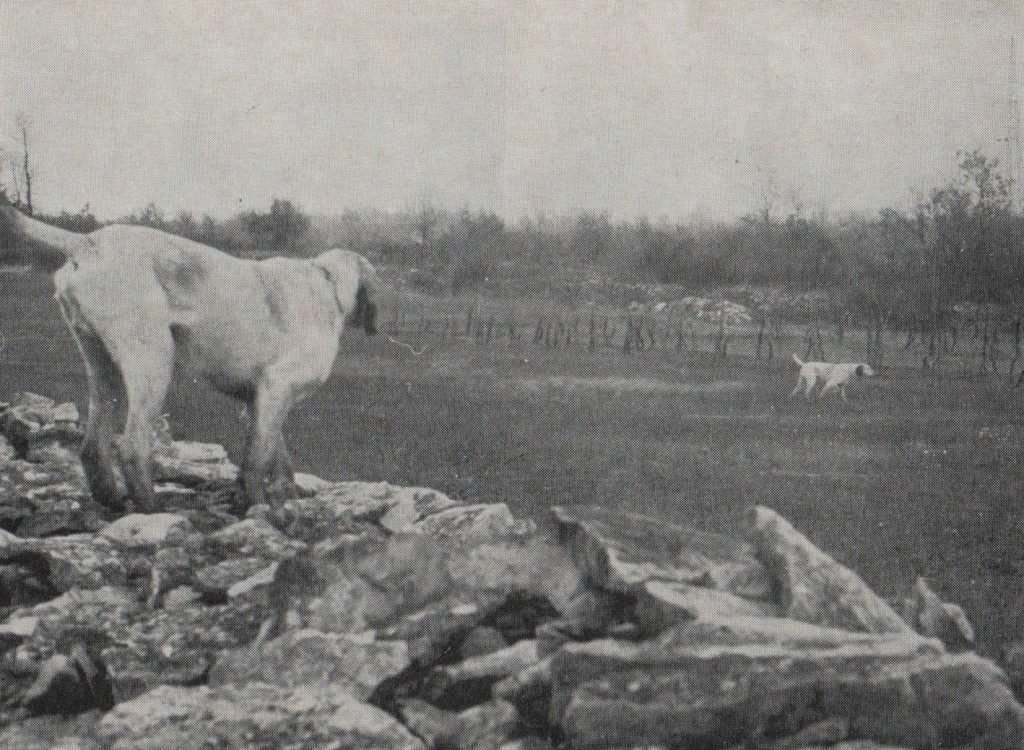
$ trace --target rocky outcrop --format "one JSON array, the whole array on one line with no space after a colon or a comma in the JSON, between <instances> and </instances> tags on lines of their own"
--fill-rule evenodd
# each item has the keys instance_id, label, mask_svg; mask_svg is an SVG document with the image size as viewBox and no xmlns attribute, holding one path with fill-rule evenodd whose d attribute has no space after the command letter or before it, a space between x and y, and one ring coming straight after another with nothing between
<instances>
[{"instance_id":1,"label":"rocky outcrop","mask_svg":"<svg viewBox=\"0 0 1024 750\"><path fill-rule=\"evenodd\" d=\"M758 556L768 567L776 584L782 613L797 620L846 628L851 630L884 633L912 633L912 628L883 600L872 592L860 577L817 548L778 514L766 507L755 507L747 515L747 532L756 547Z\"/></svg>"},{"instance_id":2,"label":"rocky outcrop","mask_svg":"<svg viewBox=\"0 0 1024 750\"><path fill-rule=\"evenodd\" d=\"M573 559L590 583L599 588L634 594L648 581L668 581L694 585L747 597L756 600L765 600L771 595L771 581L765 566L756 558L754 548L746 542L699 529L681 526L638 514L618 512L590 507L557 507L552 510L557 524L559 541L569 549Z\"/></svg>"},{"instance_id":3,"label":"rocky outcrop","mask_svg":"<svg viewBox=\"0 0 1024 750\"><path fill-rule=\"evenodd\" d=\"M19 445L0 445L0 747L156 748L281 747L537 750L634 747L877 750L1024 747L1024 713L999 666L973 653L974 633L962 609L941 599L923 578L895 607L880 599L856 573L842 566L767 507L751 508L744 528L727 536L630 513L582 507L554 508L543 525L514 518L505 504L464 504L429 489L298 476L299 491L279 507L253 507L244 519L230 513L229 495L236 471L219 446L174 442L163 424L158 428L161 513L112 516L87 498L70 437L62 449L36 439L81 433L73 411L41 397L24 395L0 412L0 428ZM1007 653L1019 688L1023 649Z\"/></svg>"},{"instance_id":4,"label":"rocky outcrop","mask_svg":"<svg viewBox=\"0 0 1024 750\"><path fill-rule=\"evenodd\" d=\"M425 745L389 714L357 699L344 689L318 685L313 688L286 688L250 681L241 687L159 687L134 700L119 704L99 721L96 731L104 746L116 750L201 750L212 746L231 750L256 747L331 747L355 750L424 750Z\"/></svg>"}]
</instances>

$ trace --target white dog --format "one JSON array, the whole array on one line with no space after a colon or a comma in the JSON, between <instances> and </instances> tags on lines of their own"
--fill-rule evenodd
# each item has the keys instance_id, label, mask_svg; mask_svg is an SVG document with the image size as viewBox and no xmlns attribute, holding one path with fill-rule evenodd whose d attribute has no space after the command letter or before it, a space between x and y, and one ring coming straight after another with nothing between
<instances>
[{"instance_id":1,"label":"white dog","mask_svg":"<svg viewBox=\"0 0 1024 750\"><path fill-rule=\"evenodd\" d=\"M0 206L0 221L40 252L61 255L67 261L54 276L57 301L83 356L89 383L89 412L81 459L95 500L120 508L113 467L114 408L121 390L126 398L127 414L120 456L129 497L143 510L154 509L151 462L153 420L161 414L177 348L217 389L243 401L250 421L240 479L249 504L265 502L268 472L274 482L291 479L291 465L280 433L290 408L325 382L332 367L346 322L375 334L374 269L366 259L350 251L334 249L308 260L273 258L260 261L242 260L196 242L145 227L111 225L86 235L68 232L29 218L8 205Z\"/></svg>"},{"instance_id":2,"label":"white dog","mask_svg":"<svg viewBox=\"0 0 1024 750\"><path fill-rule=\"evenodd\" d=\"M837 389L843 401L847 401L846 387L852 376L865 377L875 376L875 371L866 363L842 363L836 364L821 362L804 362L794 353L792 358L800 368L797 384L789 396L795 396L803 387L806 398L810 399L819 378L825 383L818 394L819 398L832 391Z\"/></svg>"}]
</instances>

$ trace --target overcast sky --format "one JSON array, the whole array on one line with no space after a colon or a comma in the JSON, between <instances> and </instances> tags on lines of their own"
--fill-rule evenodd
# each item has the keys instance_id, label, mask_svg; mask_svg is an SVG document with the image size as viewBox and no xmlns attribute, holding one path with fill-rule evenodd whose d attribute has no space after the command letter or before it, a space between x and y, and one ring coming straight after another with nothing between
<instances>
[{"instance_id":1,"label":"overcast sky","mask_svg":"<svg viewBox=\"0 0 1024 750\"><path fill-rule=\"evenodd\" d=\"M15 151L15 114L30 114L36 205L44 211L76 210L88 201L101 219L126 214L152 201L170 213L182 209L223 217L240 208L266 208L273 196L290 198L310 212L338 212L347 207L401 209L427 200L442 206L492 209L510 218L525 214L607 209L614 217L731 217L753 210L766 185L774 185L784 207L793 195L809 210L850 211L908 204L914 191L934 186L951 176L958 148L978 148L1000 157L1007 126L1010 37L1018 35L1018 65L1024 55L1024 3L971 1L739 2L396 2L167 0L163 2L0 0L0 146Z\"/></svg>"}]
</instances>

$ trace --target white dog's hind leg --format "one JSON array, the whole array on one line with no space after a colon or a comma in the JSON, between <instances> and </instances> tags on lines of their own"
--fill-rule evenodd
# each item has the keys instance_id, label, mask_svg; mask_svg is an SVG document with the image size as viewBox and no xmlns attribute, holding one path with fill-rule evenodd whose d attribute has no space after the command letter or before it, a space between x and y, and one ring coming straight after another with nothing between
<instances>
[{"instance_id":1,"label":"white dog's hind leg","mask_svg":"<svg viewBox=\"0 0 1024 750\"><path fill-rule=\"evenodd\" d=\"M169 330L157 325L149 326L143 333L137 323L132 333L145 341L145 346L134 346L130 353L121 352L122 374L125 388L128 410L122 447L123 469L129 495L144 512L155 510L155 495L153 489L151 468L153 423L160 416L171 378L173 362L173 340Z\"/></svg>"},{"instance_id":2,"label":"white dog's hind leg","mask_svg":"<svg viewBox=\"0 0 1024 750\"><path fill-rule=\"evenodd\" d=\"M812 398L817 379L815 376L811 376L806 379L805 399L811 400Z\"/></svg>"},{"instance_id":3,"label":"white dog's hind leg","mask_svg":"<svg viewBox=\"0 0 1024 750\"><path fill-rule=\"evenodd\" d=\"M836 381L829 380L822 389L819 395L819 398L823 398L828 392L842 388ZM843 396L844 401L846 396Z\"/></svg>"},{"instance_id":4,"label":"white dog's hind leg","mask_svg":"<svg viewBox=\"0 0 1024 750\"><path fill-rule=\"evenodd\" d=\"M114 470L114 455L112 443L114 431L114 406L120 384L116 367L100 340L71 326L69 320L69 327L82 355L86 370L89 389L88 415L85 435L81 450L81 460L93 499L97 502L110 508L119 509L122 503L117 487Z\"/></svg>"}]
</instances>

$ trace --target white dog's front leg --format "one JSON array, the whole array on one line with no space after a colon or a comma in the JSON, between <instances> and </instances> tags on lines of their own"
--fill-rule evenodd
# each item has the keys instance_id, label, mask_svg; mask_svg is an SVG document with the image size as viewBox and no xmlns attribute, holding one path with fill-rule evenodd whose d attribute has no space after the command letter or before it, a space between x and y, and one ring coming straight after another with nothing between
<instances>
[{"instance_id":1,"label":"white dog's front leg","mask_svg":"<svg viewBox=\"0 0 1024 750\"><path fill-rule=\"evenodd\" d=\"M294 402L296 390L288 380L267 375L257 391L245 456L241 474L242 484L249 506L267 502L266 482L269 470L273 467L275 474L290 470L290 461L281 435L284 421Z\"/></svg>"}]
</instances>

